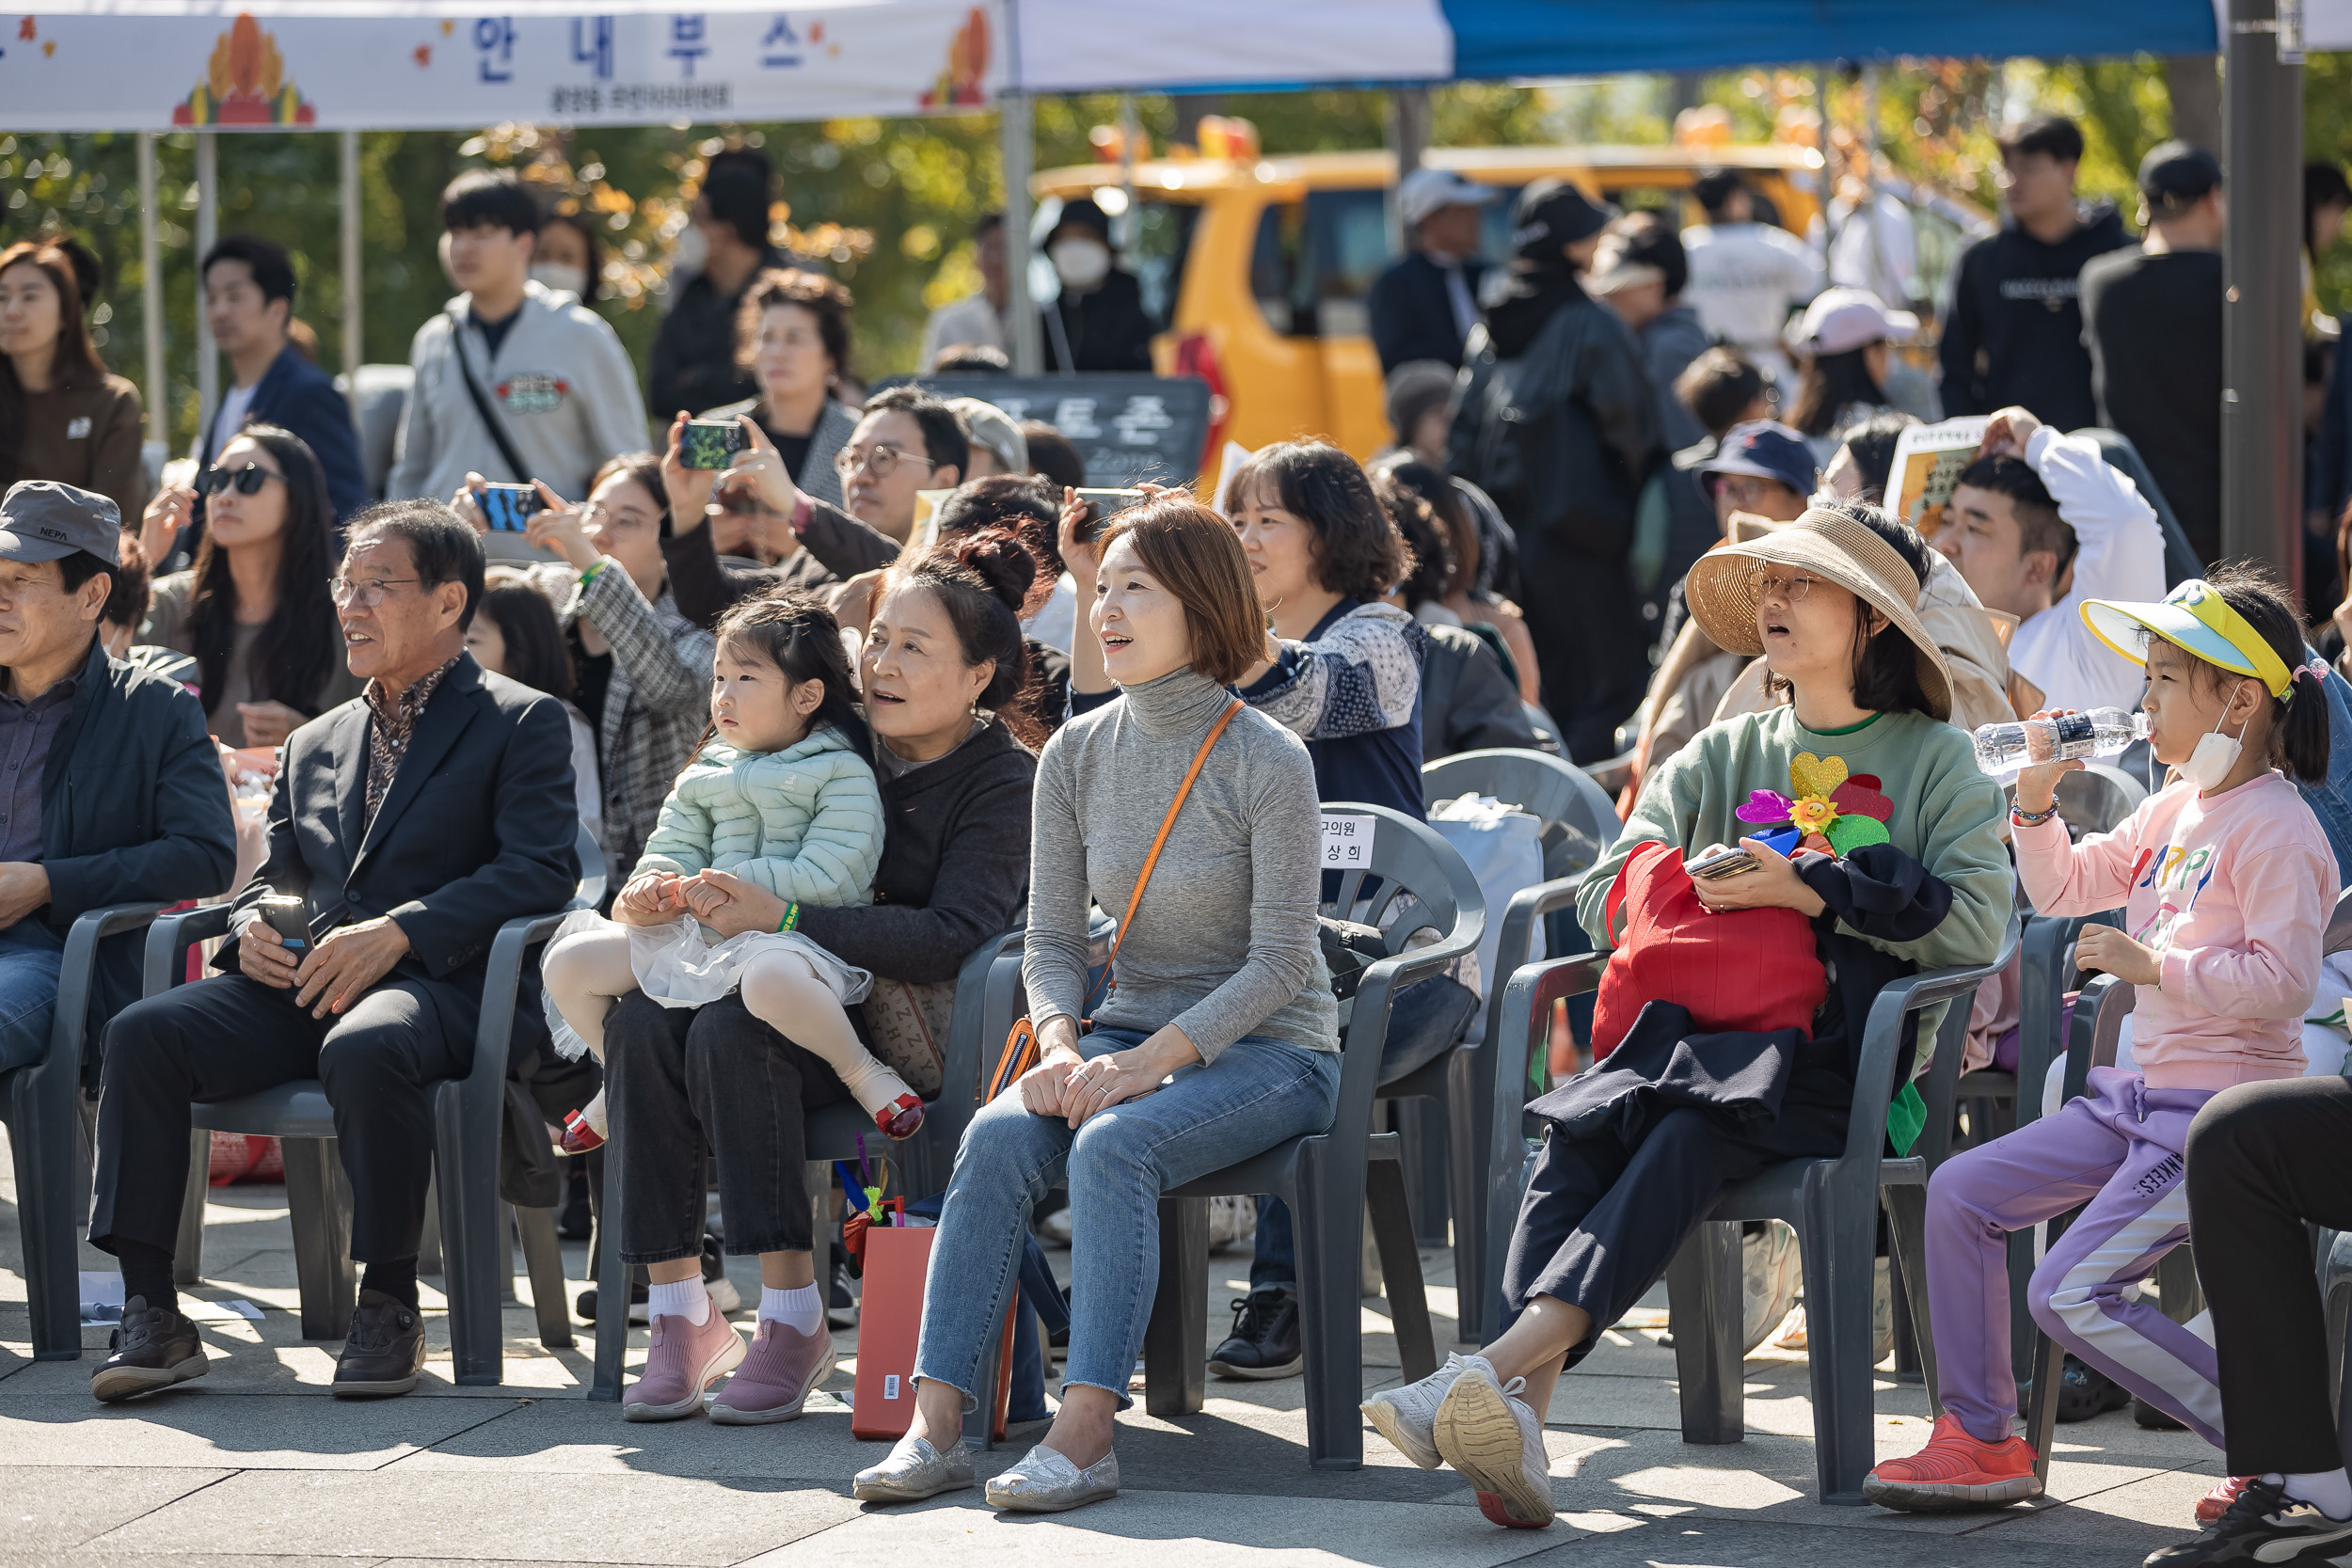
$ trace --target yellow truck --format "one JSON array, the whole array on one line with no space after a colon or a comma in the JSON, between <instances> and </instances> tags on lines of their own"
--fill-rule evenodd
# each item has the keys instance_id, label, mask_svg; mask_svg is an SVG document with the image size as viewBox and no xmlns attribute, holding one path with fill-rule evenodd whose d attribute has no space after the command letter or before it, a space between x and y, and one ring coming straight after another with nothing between
<instances>
[{"instance_id":1,"label":"yellow truck","mask_svg":"<svg viewBox=\"0 0 2352 1568\"><path fill-rule=\"evenodd\" d=\"M1216 395L1209 468L1226 438L1250 448L1295 436L1323 436L1362 458L1388 443L1380 368L1369 333L1366 301L1375 278L1392 258L1385 207L1396 162L1383 150L1259 157L1245 135L1218 137L1229 156L1149 159L1132 168L1135 213L1126 218L1129 172L1110 162L1042 171L1033 180L1040 236L1048 231L1062 201L1091 195L1131 236L1126 260L1161 330L1153 341L1156 371L1201 375ZM1819 211L1820 154L1808 146L1772 144L1743 146L1620 146L1433 149L1422 161L1503 193L1486 209L1486 255L1507 257L1512 197L1536 178L1556 175L1616 205L1672 211L1685 223L1698 220L1688 188L1707 171L1734 169L1774 207L1783 225L1802 236ZM1960 225L1921 211L1923 261L1934 259L1937 221L1956 236Z\"/></svg>"}]
</instances>

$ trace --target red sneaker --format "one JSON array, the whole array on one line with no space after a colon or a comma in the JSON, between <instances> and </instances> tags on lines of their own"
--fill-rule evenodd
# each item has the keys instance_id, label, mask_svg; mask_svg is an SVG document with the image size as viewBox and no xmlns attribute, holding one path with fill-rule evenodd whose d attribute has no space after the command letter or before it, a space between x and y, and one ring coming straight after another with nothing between
<instances>
[{"instance_id":1,"label":"red sneaker","mask_svg":"<svg viewBox=\"0 0 2352 1568\"><path fill-rule=\"evenodd\" d=\"M1890 1509L1908 1512L1960 1511L1999 1507L2040 1495L2044 1488L2034 1473L2037 1453L2023 1438L2012 1435L1994 1445L1982 1442L1969 1434L1953 1416L1939 1417L1928 1446L1913 1456L1881 1463L1864 1481L1866 1499Z\"/></svg>"},{"instance_id":2,"label":"red sneaker","mask_svg":"<svg viewBox=\"0 0 2352 1568\"><path fill-rule=\"evenodd\" d=\"M2251 1477L2231 1477L2225 1479L2201 1498L2195 1509L2195 1519L2201 1526L2215 1523L2226 1513L2247 1487Z\"/></svg>"}]
</instances>

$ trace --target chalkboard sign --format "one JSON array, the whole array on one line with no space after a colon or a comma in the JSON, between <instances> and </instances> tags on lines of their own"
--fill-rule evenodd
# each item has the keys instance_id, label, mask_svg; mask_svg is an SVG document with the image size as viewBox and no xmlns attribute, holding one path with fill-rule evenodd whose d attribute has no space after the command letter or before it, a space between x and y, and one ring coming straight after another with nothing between
<instances>
[{"instance_id":1,"label":"chalkboard sign","mask_svg":"<svg viewBox=\"0 0 2352 1568\"><path fill-rule=\"evenodd\" d=\"M1198 475L1209 426L1210 394L1206 383L1196 377L1164 378L1139 374L1097 373L1070 376L929 375L914 379L916 385L941 398L971 397L992 404L1018 421L1033 419L1053 424L1082 454L1090 486L1124 489L1142 480L1173 486L1187 483Z\"/></svg>"}]
</instances>

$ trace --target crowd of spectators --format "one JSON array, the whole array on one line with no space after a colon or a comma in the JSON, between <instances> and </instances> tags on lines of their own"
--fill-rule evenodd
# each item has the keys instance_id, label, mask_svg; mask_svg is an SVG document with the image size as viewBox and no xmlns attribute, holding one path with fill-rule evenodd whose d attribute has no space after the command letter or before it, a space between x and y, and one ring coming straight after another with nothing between
<instances>
[{"instance_id":1,"label":"crowd of spectators","mask_svg":"<svg viewBox=\"0 0 2352 1568\"><path fill-rule=\"evenodd\" d=\"M988 1498L1008 1510L1060 1510L1115 1493L1114 1445L1153 1278L1158 1192L1330 1120L1340 1035L1316 908L1337 896L1316 838L1317 801L1367 801L1421 819L1425 763L1486 746L1550 752L1604 777L1626 822L1576 911L1589 942L1633 952L1678 861L1737 845L1745 872L1698 885L1715 912L1776 916L1816 987L1785 1027L1738 1035L1780 1078L1765 1110L1719 1074L1668 1116L1623 1116L1596 1075L1562 1073L1506 1275L1515 1322L1470 1357L1365 1404L1372 1422L1414 1463L1460 1469L1498 1524L1552 1517L1540 1414L1565 1367L1661 1275L1727 1184L1774 1160L1844 1148L1862 1021L1883 985L1926 968L1990 964L2024 885L2042 909L2130 906L2134 936L2091 936L2085 966L2169 985L2124 1061L2160 1105L2162 1131L2116 1129L2137 1089L2103 1083L2103 1181L2138 1182L2138 1205L2100 1234L2149 1238L2191 1209L2338 1223L2336 1192L2246 1152L2269 1132L2323 1148L2349 1113L2340 1087L2286 1095L2303 1057L2287 1037L2312 1002L2317 923L2352 860L2352 687L2304 643L2304 616L2219 553L2220 167L2181 142L2139 169L2143 238L2076 196L2083 138L2053 117L2004 135L2002 186L2010 221L1957 259L1931 374L1913 260L1851 227L1884 225L1865 186L1840 191L1819 249L1781 229L1737 176L1702 179L1703 223L1619 212L1540 179L1517 196L1509 257L1478 256L1482 211L1498 194L1439 170L1412 174L1397 193L1410 248L1371 295L1392 441L1372 461L1300 437L1247 453L1222 477L1220 512L1154 485L1123 511L1080 495L1086 465L1052 426L919 383L868 393L855 373L851 291L771 242L774 182L746 150L707 162L645 388L596 303L601 245L577 213L551 213L508 175L471 172L443 194L443 262L460 291L420 328L387 499L372 501L348 406L299 344L294 269L282 248L226 235L200 260L206 314L232 374L203 415L188 468L151 486L139 459L140 404L89 336L90 272L65 244L0 250L0 1069L42 1048L66 926L102 901L234 897L215 974L135 1003L130 942L102 955L95 1207L90 1240L120 1261L126 1306L92 1386L103 1402L203 1376L207 1356L173 1285L191 1103L316 1077L326 1085L364 1271L338 1395L397 1395L414 1386L426 1353L416 1278L430 1168L431 1085L469 1068L491 937L608 878L607 905L571 916L548 985L522 988L513 1065L592 1054L547 1113L618 1140L625 1259L649 1272L650 1354L628 1418L790 1419L830 1368L835 1244L804 1186L804 1112L853 1099L889 1137L944 1086L938 1043L963 958L1025 919L1025 974L1039 1058L978 1115L946 1184L933 1278L1009 1278L1032 1228L1073 1247L1072 1328L1054 1427ZM2169 1343L2073 1235L2037 1276L2036 1310L2098 1375L2226 1444L2239 1480L2215 1512L2213 1545L2352 1533L2352 1485L2321 1454L2310 1410L2251 1437L2281 1379L2317 1383L2302 1342L2244 1348L2301 1302L2217 1291L2217 1376ZM1957 732L2044 710L2145 707L2149 757L2179 770L2115 836L2071 847L2053 826L2057 772L2028 768L2012 804ZM853 1482L858 1497L925 1498L976 1480L961 1418L1004 1289L929 1292L908 1436ZM1152 322L1093 201L1061 204L1044 247L1046 364L1148 372ZM2026 1497L2005 1352L1963 1354L1968 1395L1914 1461L1889 1462L1871 1495L1893 1508ZM1220 1378L1295 1375L1304 1318L1292 1219L1270 1196L1240 1228L1254 1233L1248 1289L1209 1364ZM1382 1081L1422 1068L1461 1039L1497 977L1457 969L1400 989L1390 1002ZM1986 424L1929 539L1883 508L1903 432L1963 413ZM972 235L982 288L939 309L924 364L1002 369L1006 293L1001 219ZM2003 1230L2047 1216L2010 1193L1993 1155L1930 1191L1939 1225ZM1662 1064L1703 1029L1665 977L1613 1059ZM2014 976L1990 984L1970 1021L1972 1064L2015 1050ZM1089 911L1122 909L1120 985L1096 1008L1088 990ZM2227 885L2158 909L2131 880L2162 849ZM713 1252L758 1256L756 1337L736 1333ZM246 878L232 800L240 768L275 776ZM2174 927L2264 954L2215 979ZM706 1234L701 1152L716 1158L723 1237ZM2341 223L2352 188L2315 179L2314 212ZM732 425L731 451L710 467L692 426Z\"/></svg>"}]
</instances>

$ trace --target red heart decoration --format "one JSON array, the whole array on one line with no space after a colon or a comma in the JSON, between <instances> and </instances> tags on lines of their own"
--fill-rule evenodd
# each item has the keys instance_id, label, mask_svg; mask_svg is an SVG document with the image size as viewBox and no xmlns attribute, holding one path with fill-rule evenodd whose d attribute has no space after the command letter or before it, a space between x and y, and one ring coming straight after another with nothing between
<instances>
[{"instance_id":1,"label":"red heart decoration","mask_svg":"<svg viewBox=\"0 0 2352 1568\"><path fill-rule=\"evenodd\" d=\"M1859 773L1850 775L1850 783L1872 790L1880 790L1883 788L1881 779L1874 774Z\"/></svg>"},{"instance_id":2,"label":"red heart decoration","mask_svg":"<svg viewBox=\"0 0 2352 1568\"><path fill-rule=\"evenodd\" d=\"M1893 802L1880 791L1877 779L1867 774L1849 777L1831 796L1831 802L1841 813L1868 816L1883 824L1891 819Z\"/></svg>"}]
</instances>

